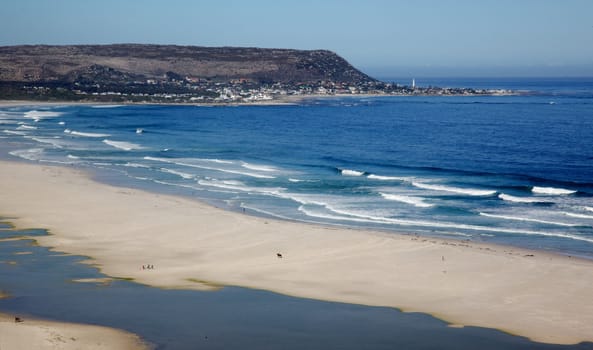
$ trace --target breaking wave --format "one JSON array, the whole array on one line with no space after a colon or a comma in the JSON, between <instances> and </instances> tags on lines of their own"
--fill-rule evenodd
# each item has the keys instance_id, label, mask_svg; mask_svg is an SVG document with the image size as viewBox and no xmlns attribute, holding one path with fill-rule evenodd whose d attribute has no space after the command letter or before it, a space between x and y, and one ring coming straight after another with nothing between
<instances>
[{"instance_id":1,"label":"breaking wave","mask_svg":"<svg viewBox=\"0 0 593 350\"><path fill-rule=\"evenodd\" d=\"M195 178L195 176L191 174L166 168L160 168L160 169L162 172L171 174L176 175L185 179L191 179Z\"/></svg>"},{"instance_id":2,"label":"breaking wave","mask_svg":"<svg viewBox=\"0 0 593 350\"><path fill-rule=\"evenodd\" d=\"M275 187L258 187L248 186L242 182L238 181L230 180L221 181L217 180L199 180L198 183L200 185L220 188L230 190L263 194L277 196L281 192L285 190L285 188Z\"/></svg>"},{"instance_id":3,"label":"breaking wave","mask_svg":"<svg viewBox=\"0 0 593 350\"><path fill-rule=\"evenodd\" d=\"M14 135L18 135L23 136L29 134L23 131L18 131L8 130L6 129L2 131L5 132L3 133Z\"/></svg>"},{"instance_id":4,"label":"breaking wave","mask_svg":"<svg viewBox=\"0 0 593 350\"><path fill-rule=\"evenodd\" d=\"M325 208L336 214L328 213L301 206L298 210L309 216L325 219L343 221L347 221L364 223L385 224L390 224L402 226L415 227L443 228L447 229L486 232L545 236L570 239L593 243L593 238L590 238L572 234L510 229L506 228L495 228L484 226L464 224L457 224L446 222L438 222L411 220L406 220L389 218L377 216L370 214L359 213L350 211L341 210L327 206Z\"/></svg>"},{"instance_id":5,"label":"breaking wave","mask_svg":"<svg viewBox=\"0 0 593 350\"><path fill-rule=\"evenodd\" d=\"M74 131L69 129L65 129L64 132L65 133L72 135L85 137L100 138L108 137L111 135L109 134L94 133L82 132Z\"/></svg>"},{"instance_id":6,"label":"breaking wave","mask_svg":"<svg viewBox=\"0 0 593 350\"><path fill-rule=\"evenodd\" d=\"M567 195L576 193L577 191L560 188L548 187L541 187L535 186L532 188L532 192L537 194L556 195Z\"/></svg>"},{"instance_id":7,"label":"breaking wave","mask_svg":"<svg viewBox=\"0 0 593 350\"><path fill-rule=\"evenodd\" d=\"M502 200L507 201L518 203L547 203L550 201L546 201L545 198L527 197L518 197L502 193L497 196Z\"/></svg>"},{"instance_id":8,"label":"breaking wave","mask_svg":"<svg viewBox=\"0 0 593 350\"><path fill-rule=\"evenodd\" d=\"M271 179L275 178L274 176L255 173L242 171L237 169L221 168L213 167L208 165L195 163L206 163L211 162L215 163L230 164L225 161L222 161L206 159L187 159L189 160L161 158L147 156L143 158L147 160L163 162L182 166L202 169L215 171L258 178Z\"/></svg>"},{"instance_id":9,"label":"breaking wave","mask_svg":"<svg viewBox=\"0 0 593 350\"><path fill-rule=\"evenodd\" d=\"M278 170L274 167L262 165L257 165L244 162L243 163L242 161L241 166L247 169L258 171L269 172L274 172Z\"/></svg>"},{"instance_id":10,"label":"breaking wave","mask_svg":"<svg viewBox=\"0 0 593 350\"><path fill-rule=\"evenodd\" d=\"M343 176L352 176L356 177L364 175L364 172L354 170L346 169L341 169L340 171Z\"/></svg>"},{"instance_id":11,"label":"breaking wave","mask_svg":"<svg viewBox=\"0 0 593 350\"><path fill-rule=\"evenodd\" d=\"M407 204L415 205L413 206L424 208L432 207L435 205L428 203L424 202L423 198L401 195L384 193L380 193L383 198L387 200L395 201Z\"/></svg>"},{"instance_id":12,"label":"breaking wave","mask_svg":"<svg viewBox=\"0 0 593 350\"><path fill-rule=\"evenodd\" d=\"M106 139L102 142L115 148L116 148L127 151L143 149L143 147L137 144L132 143L123 141L114 141Z\"/></svg>"},{"instance_id":13,"label":"breaking wave","mask_svg":"<svg viewBox=\"0 0 593 350\"><path fill-rule=\"evenodd\" d=\"M17 150L9 152L10 155L24 159L33 161L37 161L41 159L44 154L44 149L40 148L31 148L33 149Z\"/></svg>"},{"instance_id":14,"label":"breaking wave","mask_svg":"<svg viewBox=\"0 0 593 350\"><path fill-rule=\"evenodd\" d=\"M32 126L25 124L21 124L18 128L17 126L17 130L37 130L38 128L34 126Z\"/></svg>"},{"instance_id":15,"label":"breaking wave","mask_svg":"<svg viewBox=\"0 0 593 350\"><path fill-rule=\"evenodd\" d=\"M400 177L388 176L384 176L372 174L370 174L366 177L369 179L384 181L407 181L408 179L409 178Z\"/></svg>"},{"instance_id":16,"label":"breaking wave","mask_svg":"<svg viewBox=\"0 0 593 350\"><path fill-rule=\"evenodd\" d=\"M506 220L522 221L527 222L531 222L544 224L569 227L575 227L580 226L580 225L558 222L529 218L510 216L491 214L480 212L479 215L486 217L501 219Z\"/></svg>"},{"instance_id":17,"label":"breaking wave","mask_svg":"<svg viewBox=\"0 0 593 350\"><path fill-rule=\"evenodd\" d=\"M472 196L491 196L497 193L496 191L492 190L485 190L466 188L453 187L449 186L429 184L425 183L416 182L412 182L412 185L418 188L430 190L448 192L467 195Z\"/></svg>"},{"instance_id":18,"label":"breaking wave","mask_svg":"<svg viewBox=\"0 0 593 350\"><path fill-rule=\"evenodd\" d=\"M50 137L40 137L26 136L24 137L35 141L39 143L48 144L49 144L56 148L60 148L60 149L68 146L68 143L58 137L48 138Z\"/></svg>"},{"instance_id":19,"label":"breaking wave","mask_svg":"<svg viewBox=\"0 0 593 350\"><path fill-rule=\"evenodd\" d=\"M593 219L593 215L580 214L576 213L567 212L563 212L564 215L571 217L585 219Z\"/></svg>"},{"instance_id":20,"label":"breaking wave","mask_svg":"<svg viewBox=\"0 0 593 350\"><path fill-rule=\"evenodd\" d=\"M36 121L40 121L41 119L46 118L58 117L64 114L62 112L48 111L41 111L33 110L31 111L25 112L24 117L27 118L32 119Z\"/></svg>"}]
</instances>

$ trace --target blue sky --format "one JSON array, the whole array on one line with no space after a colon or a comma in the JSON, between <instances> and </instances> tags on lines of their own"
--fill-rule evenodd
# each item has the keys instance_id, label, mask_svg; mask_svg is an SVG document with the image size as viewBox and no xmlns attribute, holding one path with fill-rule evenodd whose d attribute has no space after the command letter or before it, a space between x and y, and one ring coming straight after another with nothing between
<instances>
[{"instance_id":1,"label":"blue sky","mask_svg":"<svg viewBox=\"0 0 593 350\"><path fill-rule=\"evenodd\" d=\"M33 44L150 43L210 46L246 46L309 49L328 49L336 52L364 71L377 76L593 76L593 0L297 0L206 1L196 0L4 0L0 12L0 45Z\"/></svg>"}]
</instances>

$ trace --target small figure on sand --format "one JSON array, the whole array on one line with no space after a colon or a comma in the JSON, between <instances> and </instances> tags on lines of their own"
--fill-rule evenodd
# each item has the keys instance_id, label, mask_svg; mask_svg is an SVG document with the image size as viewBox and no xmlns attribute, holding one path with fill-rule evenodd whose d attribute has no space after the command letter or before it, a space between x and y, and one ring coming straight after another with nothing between
<instances>
[{"instance_id":1,"label":"small figure on sand","mask_svg":"<svg viewBox=\"0 0 593 350\"><path fill-rule=\"evenodd\" d=\"M277 257L279 258L283 258L283 255L281 253L277 253Z\"/></svg>"}]
</instances>

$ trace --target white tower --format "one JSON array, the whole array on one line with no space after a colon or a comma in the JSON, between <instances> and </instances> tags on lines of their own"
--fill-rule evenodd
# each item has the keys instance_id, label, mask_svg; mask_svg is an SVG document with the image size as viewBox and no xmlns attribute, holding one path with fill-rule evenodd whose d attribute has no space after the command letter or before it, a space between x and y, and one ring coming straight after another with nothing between
<instances>
[{"instance_id":1,"label":"white tower","mask_svg":"<svg viewBox=\"0 0 593 350\"><path fill-rule=\"evenodd\" d=\"M412 89L415 89L416 85L415 83L415 79L412 79Z\"/></svg>"}]
</instances>

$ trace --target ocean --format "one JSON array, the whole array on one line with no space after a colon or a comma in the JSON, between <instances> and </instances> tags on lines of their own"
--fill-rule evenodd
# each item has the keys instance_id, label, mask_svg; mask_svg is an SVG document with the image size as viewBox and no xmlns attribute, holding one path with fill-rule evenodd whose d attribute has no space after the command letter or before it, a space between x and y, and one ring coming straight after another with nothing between
<instances>
[{"instance_id":1,"label":"ocean","mask_svg":"<svg viewBox=\"0 0 593 350\"><path fill-rule=\"evenodd\" d=\"M438 86L510 89L521 93L509 96L370 96L315 98L293 105L271 106L224 106L84 105L1 107L0 112L0 140L3 158L80 167L92 171L100 181L196 198L232 210L279 219L374 229L392 232L478 241L530 248L593 259L593 79L415 79L418 86Z\"/></svg>"}]
</instances>

